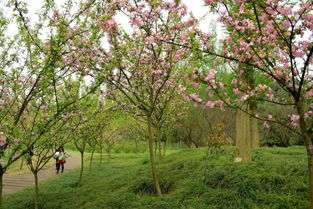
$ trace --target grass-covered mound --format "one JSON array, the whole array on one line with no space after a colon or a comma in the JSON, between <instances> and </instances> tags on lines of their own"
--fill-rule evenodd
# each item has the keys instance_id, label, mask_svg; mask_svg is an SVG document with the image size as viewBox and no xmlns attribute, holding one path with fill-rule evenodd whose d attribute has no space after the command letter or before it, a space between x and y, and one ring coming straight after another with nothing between
<instances>
[{"instance_id":1,"label":"grass-covered mound","mask_svg":"<svg viewBox=\"0 0 313 209\"><path fill-rule=\"evenodd\" d=\"M150 178L150 168L147 154L142 153L136 154L114 154L109 165L99 168L96 160L93 171L85 174L83 184L79 189L74 186L78 176L78 171L60 175L41 185L40 190L40 208L45 209L78 209L82 208L89 209L131 208L136 209L211 209L231 208L235 209L246 208L252 209L257 208L263 209L270 208L293 209L308 208L308 193L305 149L301 147L294 147L290 148L263 148L255 151L253 163L233 163L231 155L225 155L216 159L207 161L205 149L188 149L172 152L159 167L159 174L162 188L166 194L161 197L154 196L155 191ZM4 201L4 208L13 209L27 209L33 208L33 189L28 189L6 197Z\"/></svg>"}]
</instances>

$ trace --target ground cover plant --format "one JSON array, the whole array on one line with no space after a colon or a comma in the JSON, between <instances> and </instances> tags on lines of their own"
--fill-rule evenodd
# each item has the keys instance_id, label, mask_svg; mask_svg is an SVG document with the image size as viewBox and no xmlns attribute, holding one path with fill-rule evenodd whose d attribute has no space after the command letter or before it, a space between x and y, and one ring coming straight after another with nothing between
<instances>
[{"instance_id":1,"label":"ground cover plant","mask_svg":"<svg viewBox=\"0 0 313 209\"><path fill-rule=\"evenodd\" d=\"M206 150L204 148L198 149L183 149L170 151L166 161L160 167L160 186L164 195L158 198L147 168L149 164L148 153L114 153L109 164L104 164L101 168L95 166L92 173L85 173L80 189L75 187L76 179L79 174L78 170L59 176L40 185L41 197L39 208L51 209L56 208L121 208L144 209L149 208L153 209L208 208L279 208L308 208L309 204L308 200L307 177L305 170L305 149L301 147L291 147L287 148L259 148L253 154L253 161L245 163L234 163L230 154L225 154L212 160L207 160ZM32 187L4 198L4 208L31 208L33 204ZM94 164L99 164L99 155L96 155ZM208 169L205 175L205 169L208 165Z\"/></svg>"}]
</instances>

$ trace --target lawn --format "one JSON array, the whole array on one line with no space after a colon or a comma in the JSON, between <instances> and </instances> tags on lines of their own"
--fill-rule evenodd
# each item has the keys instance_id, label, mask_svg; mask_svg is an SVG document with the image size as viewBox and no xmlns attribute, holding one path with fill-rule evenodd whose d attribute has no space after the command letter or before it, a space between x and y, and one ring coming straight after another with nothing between
<instances>
[{"instance_id":1,"label":"lawn","mask_svg":"<svg viewBox=\"0 0 313 209\"><path fill-rule=\"evenodd\" d=\"M252 163L234 163L231 155L227 153L221 156L211 156L208 160L205 148L195 149L182 149L169 151L163 163L159 164L159 174L162 189L167 193L160 197L156 197L150 176L149 158L147 153L113 153L111 161L99 168L99 158L97 154L91 174L86 167L82 186L79 188L75 187L78 177L78 170L57 176L40 185L40 208L45 209L116 209L195 209L214 209L231 208L235 209L246 208L252 209L256 208L265 209L287 209L308 208L307 160L304 147L291 147L287 148L262 148L255 150ZM33 188L29 188L15 194L5 196L3 208L12 209L20 209L33 208Z\"/></svg>"}]
</instances>

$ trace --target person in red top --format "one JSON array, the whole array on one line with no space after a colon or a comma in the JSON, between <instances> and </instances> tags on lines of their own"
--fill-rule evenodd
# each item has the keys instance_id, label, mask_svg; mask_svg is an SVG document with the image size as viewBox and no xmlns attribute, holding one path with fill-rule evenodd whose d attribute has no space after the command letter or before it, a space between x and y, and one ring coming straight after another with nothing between
<instances>
[{"instance_id":1,"label":"person in red top","mask_svg":"<svg viewBox=\"0 0 313 209\"><path fill-rule=\"evenodd\" d=\"M59 154L57 158L56 165L56 169L58 174L60 170L61 167L61 173L65 172L64 171L64 164L66 163L66 159L68 155L64 150L64 148L61 148L59 152Z\"/></svg>"}]
</instances>

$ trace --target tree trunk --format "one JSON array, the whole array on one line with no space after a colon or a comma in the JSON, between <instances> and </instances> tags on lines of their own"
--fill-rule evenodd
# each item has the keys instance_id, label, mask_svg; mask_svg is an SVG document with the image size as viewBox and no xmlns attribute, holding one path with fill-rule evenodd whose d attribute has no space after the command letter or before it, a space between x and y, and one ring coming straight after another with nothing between
<instances>
[{"instance_id":1,"label":"tree trunk","mask_svg":"<svg viewBox=\"0 0 313 209\"><path fill-rule=\"evenodd\" d=\"M151 125L151 120L150 116L147 117L148 133L149 150L150 156L150 162L152 175L155 187L158 195L161 196L162 196L162 192L160 187L157 175L157 171L155 163L154 154L153 144L154 142L152 134Z\"/></svg>"},{"instance_id":2,"label":"tree trunk","mask_svg":"<svg viewBox=\"0 0 313 209\"><path fill-rule=\"evenodd\" d=\"M158 144L158 154L159 162L162 162L163 160L162 154L162 150L161 141L159 141Z\"/></svg>"},{"instance_id":3,"label":"tree trunk","mask_svg":"<svg viewBox=\"0 0 313 209\"><path fill-rule=\"evenodd\" d=\"M251 134L252 144L251 142L252 149L257 148L259 147L259 143L260 139L259 136L258 123L256 118L252 117L250 117L251 125Z\"/></svg>"},{"instance_id":4,"label":"tree trunk","mask_svg":"<svg viewBox=\"0 0 313 209\"><path fill-rule=\"evenodd\" d=\"M154 148L154 155L156 161L157 151L158 145L158 141L156 140L154 140L155 145Z\"/></svg>"},{"instance_id":5,"label":"tree trunk","mask_svg":"<svg viewBox=\"0 0 313 209\"><path fill-rule=\"evenodd\" d=\"M100 168L102 166L102 162L103 154L102 145L100 145Z\"/></svg>"},{"instance_id":6,"label":"tree trunk","mask_svg":"<svg viewBox=\"0 0 313 209\"><path fill-rule=\"evenodd\" d=\"M297 111L300 117L299 121L300 125L300 128L302 136L303 136L307 151L308 165L309 186L310 205L310 209L313 209L313 144L312 142L313 138L313 134L308 131L307 126L304 115L304 109L303 104L302 102L298 102L297 104L296 102Z\"/></svg>"},{"instance_id":7,"label":"tree trunk","mask_svg":"<svg viewBox=\"0 0 313 209\"><path fill-rule=\"evenodd\" d=\"M243 145L244 143L243 157L243 161L246 162L251 161L252 159L252 151L251 138L250 117L247 113L243 112L242 111L243 116L244 130L244 140ZM249 111L249 107L248 104L245 108L246 111Z\"/></svg>"},{"instance_id":8,"label":"tree trunk","mask_svg":"<svg viewBox=\"0 0 313 209\"><path fill-rule=\"evenodd\" d=\"M23 166L24 161L23 163L24 160L24 157L21 158L20 170L22 170Z\"/></svg>"},{"instance_id":9,"label":"tree trunk","mask_svg":"<svg viewBox=\"0 0 313 209\"><path fill-rule=\"evenodd\" d=\"M35 209L38 209L39 201L39 190L38 177L38 173L36 172L32 173L34 174L35 182Z\"/></svg>"},{"instance_id":10,"label":"tree trunk","mask_svg":"<svg viewBox=\"0 0 313 209\"><path fill-rule=\"evenodd\" d=\"M167 140L165 140L163 148L163 156L164 158L166 154L166 150Z\"/></svg>"},{"instance_id":11,"label":"tree trunk","mask_svg":"<svg viewBox=\"0 0 313 209\"><path fill-rule=\"evenodd\" d=\"M92 163L95 150L95 148L93 148L91 155L89 168L89 172L91 172L92 168Z\"/></svg>"},{"instance_id":12,"label":"tree trunk","mask_svg":"<svg viewBox=\"0 0 313 209\"><path fill-rule=\"evenodd\" d=\"M135 141L135 152L138 153L138 142L136 138Z\"/></svg>"},{"instance_id":13,"label":"tree trunk","mask_svg":"<svg viewBox=\"0 0 313 209\"><path fill-rule=\"evenodd\" d=\"M238 152L239 156L239 157L243 157L241 155L243 148L243 133L242 128L243 130L242 115L242 111L238 109L236 111L236 148L238 149L239 153Z\"/></svg>"},{"instance_id":14,"label":"tree trunk","mask_svg":"<svg viewBox=\"0 0 313 209\"><path fill-rule=\"evenodd\" d=\"M4 173L1 164L0 166L0 209L2 209L2 203L3 189L3 177Z\"/></svg>"},{"instance_id":15,"label":"tree trunk","mask_svg":"<svg viewBox=\"0 0 313 209\"><path fill-rule=\"evenodd\" d=\"M111 146L109 144L108 149L108 159L107 157L108 163L110 163L111 155Z\"/></svg>"},{"instance_id":16,"label":"tree trunk","mask_svg":"<svg viewBox=\"0 0 313 209\"><path fill-rule=\"evenodd\" d=\"M84 167L84 153L82 152L80 152L81 156L81 167L79 177L78 184L77 182L77 186L78 188L81 184L82 178Z\"/></svg>"},{"instance_id":17,"label":"tree trunk","mask_svg":"<svg viewBox=\"0 0 313 209\"><path fill-rule=\"evenodd\" d=\"M307 148L308 165L309 184L310 198L310 208L313 209L313 147L312 145L308 147Z\"/></svg>"},{"instance_id":18,"label":"tree trunk","mask_svg":"<svg viewBox=\"0 0 313 209\"><path fill-rule=\"evenodd\" d=\"M162 162L163 158L162 157L162 151L161 136L161 128L159 125L157 128L157 134L158 148L158 158L159 162Z\"/></svg>"},{"instance_id":19,"label":"tree trunk","mask_svg":"<svg viewBox=\"0 0 313 209\"><path fill-rule=\"evenodd\" d=\"M252 157L251 141L250 130L250 116L244 112L240 110L237 110L236 115L236 146L239 151L239 157L241 157L243 162L251 161ZM246 104L243 108L244 110L249 111L249 109L247 105Z\"/></svg>"},{"instance_id":20,"label":"tree trunk","mask_svg":"<svg viewBox=\"0 0 313 209\"><path fill-rule=\"evenodd\" d=\"M251 133L251 138L252 142L251 143L252 149L260 147L259 146L259 142L260 140L258 127L258 123L256 118L250 116ZM256 113L257 106L255 101L251 101L249 104L250 109L251 113L251 114L255 115Z\"/></svg>"}]
</instances>

